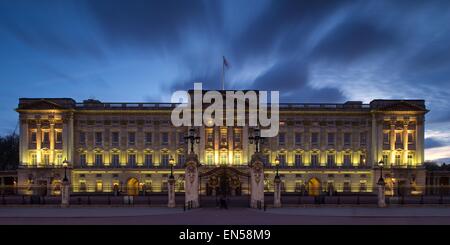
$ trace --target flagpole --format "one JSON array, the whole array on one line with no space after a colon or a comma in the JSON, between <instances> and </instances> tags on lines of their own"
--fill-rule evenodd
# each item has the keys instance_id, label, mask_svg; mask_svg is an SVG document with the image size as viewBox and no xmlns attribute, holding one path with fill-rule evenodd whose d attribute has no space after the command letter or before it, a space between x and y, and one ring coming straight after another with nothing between
<instances>
[{"instance_id":1,"label":"flagpole","mask_svg":"<svg viewBox=\"0 0 450 245\"><path fill-rule=\"evenodd\" d=\"M222 90L224 90L224 70L225 62L223 57L222 66Z\"/></svg>"}]
</instances>

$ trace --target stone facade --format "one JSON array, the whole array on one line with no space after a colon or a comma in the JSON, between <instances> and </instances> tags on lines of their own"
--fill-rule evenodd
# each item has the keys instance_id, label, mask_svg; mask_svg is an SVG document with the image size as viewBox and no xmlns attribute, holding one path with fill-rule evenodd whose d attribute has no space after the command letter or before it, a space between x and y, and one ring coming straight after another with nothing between
<instances>
[{"instance_id":1,"label":"stone facade","mask_svg":"<svg viewBox=\"0 0 450 245\"><path fill-rule=\"evenodd\" d=\"M66 158L69 163L68 173L73 193L122 191L134 195L150 192L166 192L168 176L170 172L169 158L174 157L175 192L184 192L184 177L188 146L184 139L189 128L172 126L169 115L176 104L164 103L105 103L95 100L86 100L80 103L68 98L41 98L37 99L21 98L17 110L20 120L20 168L18 172L18 183L24 193L32 194L35 186L43 187L47 194L59 194L64 173L62 163ZM425 184L424 155L424 118L427 111L423 100L374 100L368 104L352 101L341 104L280 104L280 131L278 136L266 139L259 147L264 157L264 183L266 192L272 192L275 173L274 161L278 155L280 162L281 192L294 192L305 191L313 195L331 190L339 192L376 192L376 183L380 173L376 163L383 159L385 163L384 174L387 195L394 195L397 186L407 186L410 193L421 193ZM201 140L194 148L200 162L200 195L214 194L221 183L213 170L219 166L227 166L235 170L229 171L228 182L232 193L245 194L250 192L248 164L256 147L248 142L250 127L211 127L204 126L196 128Z\"/></svg>"}]
</instances>

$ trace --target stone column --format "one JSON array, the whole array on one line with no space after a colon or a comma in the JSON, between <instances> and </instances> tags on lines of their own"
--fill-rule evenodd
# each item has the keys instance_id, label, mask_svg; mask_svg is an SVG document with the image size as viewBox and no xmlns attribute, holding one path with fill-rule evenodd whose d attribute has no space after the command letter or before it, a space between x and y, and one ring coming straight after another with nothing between
<instances>
[{"instance_id":1,"label":"stone column","mask_svg":"<svg viewBox=\"0 0 450 245\"><path fill-rule=\"evenodd\" d=\"M195 208L199 207L199 168L200 166L197 154L190 153L187 157L185 171L185 203L188 207Z\"/></svg>"},{"instance_id":2,"label":"stone column","mask_svg":"<svg viewBox=\"0 0 450 245\"><path fill-rule=\"evenodd\" d=\"M49 163L51 164L55 164L54 154L55 142L55 133L54 126L55 126L54 122L50 122L50 129L49 134L50 148Z\"/></svg>"},{"instance_id":3,"label":"stone column","mask_svg":"<svg viewBox=\"0 0 450 245\"><path fill-rule=\"evenodd\" d=\"M168 206L169 208L173 208L176 207L175 196L175 179L173 175L171 175L168 180Z\"/></svg>"},{"instance_id":4,"label":"stone column","mask_svg":"<svg viewBox=\"0 0 450 245\"><path fill-rule=\"evenodd\" d=\"M68 180L66 179L67 180L63 180L62 184L61 193L61 206L63 207L67 207L69 206L70 194L70 184Z\"/></svg>"},{"instance_id":5,"label":"stone column","mask_svg":"<svg viewBox=\"0 0 450 245\"><path fill-rule=\"evenodd\" d=\"M382 208L386 207L385 198L385 183L383 178L381 176L377 183L378 189L378 207Z\"/></svg>"},{"instance_id":6,"label":"stone column","mask_svg":"<svg viewBox=\"0 0 450 245\"><path fill-rule=\"evenodd\" d=\"M250 208L264 208L264 182L263 159L263 155L260 153L255 153L252 157L249 165L250 169L250 185L251 195Z\"/></svg>"},{"instance_id":7,"label":"stone column","mask_svg":"<svg viewBox=\"0 0 450 245\"><path fill-rule=\"evenodd\" d=\"M406 122L404 123L403 132L403 163L404 165L408 165L408 122Z\"/></svg>"},{"instance_id":8,"label":"stone column","mask_svg":"<svg viewBox=\"0 0 450 245\"><path fill-rule=\"evenodd\" d=\"M424 162L424 117L423 115L417 117L416 126L416 165L422 165Z\"/></svg>"},{"instance_id":9,"label":"stone column","mask_svg":"<svg viewBox=\"0 0 450 245\"><path fill-rule=\"evenodd\" d=\"M281 180L279 176L277 174L274 179L274 207L277 208L281 207Z\"/></svg>"},{"instance_id":10,"label":"stone column","mask_svg":"<svg viewBox=\"0 0 450 245\"><path fill-rule=\"evenodd\" d=\"M39 121L37 121L36 126L37 130L36 131L36 153L37 165L40 165L42 163L41 152L42 135L41 126L41 122Z\"/></svg>"},{"instance_id":11,"label":"stone column","mask_svg":"<svg viewBox=\"0 0 450 245\"><path fill-rule=\"evenodd\" d=\"M395 131L395 121L392 121L390 127L390 161L392 163L395 165L395 147L396 141L395 143L396 138Z\"/></svg>"}]
</instances>

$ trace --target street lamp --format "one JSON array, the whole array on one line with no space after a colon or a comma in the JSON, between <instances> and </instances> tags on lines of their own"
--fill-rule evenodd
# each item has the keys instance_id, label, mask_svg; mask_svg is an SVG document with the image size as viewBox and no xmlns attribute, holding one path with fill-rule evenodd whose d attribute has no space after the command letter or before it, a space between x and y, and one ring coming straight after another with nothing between
<instances>
[{"instance_id":1,"label":"street lamp","mask_svg":"<svg viewBox=\"0 0 450 245\"><path fill-rule=\"evenodd\" d=\"M382 170L383 172L384 161L382 160L381 159L378 163L378 165L380 169L380 177L378 181L378 183L384 183L383 174Z\"/></svg>"},{"instance_id":2,"label":"street lamp","mask_svg":"<svg viewBox=\"0 0 450 245\"><path fill-rule=\"evenodd\" d=\"M200 137L196 135L196 132L194 128L190 128L189 131L188 136L185 136L184 138L186 142L187 143L191 142L191 148L190 146L191 152L192 155L194 152L194 143L200 143Z\"/></svg>"},{"instance_id":3,"label":"street lamp","mask_svg":"<svg viewBox=\"0 0 450 245\"><path fill-rule=\"evenodd\" d=\"M279 168L280 162L278 154L275 159L276 173L276 177L279 177Z\"/></svg>"},{"instance_id":4,"label":"street lamp","mask_svg":"<svg viewBox=\"0 0 450 245\"><path fill-rule=\"evenodd\" d=\"M253 131L253 133L250 137L249 135L249 140L250 144L255 144L255 150L257 154L259 151L259 146L261 142L261 145L264 141L264 138L260 136L260 130L259 128L255 128Z\"/></svg>"},{"instance_id":5,"label":"street lamp","mask_svg":"<svg viewBox=\"0 0 450 245\"><path fill-rule=\"evenodd\" d=\"M175 163L175 161L172 155L171 155L169 160L169 164L171 168L171 171L170 178L174 178L173 173L173 167Z\"/></svg>"},{"instance_id":6,"label":"street lamp","mask_svg":"<svg viewBox=\"0 0 450 245\"><path fill-rule=\"evenodd\" d=\"M68 181L67 174L66 175L68 164L68 162L66 158L63 162L64 172L64 177L63 181L66 182Z\"/></svg>"}]
</instances>

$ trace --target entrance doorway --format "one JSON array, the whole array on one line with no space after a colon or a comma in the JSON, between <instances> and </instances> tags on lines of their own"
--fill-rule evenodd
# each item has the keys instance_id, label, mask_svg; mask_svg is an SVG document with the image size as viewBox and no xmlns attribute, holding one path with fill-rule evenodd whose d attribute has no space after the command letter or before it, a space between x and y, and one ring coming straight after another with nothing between
<instances>
[{"instance_id":1,"label":"entrance doorway","mask_svg":"<svg viewBox=\"0 0 450 245\"><path fill-rule=\"evenodd\" d=\"M320 195L321 185L320 181L316 178L313 178L309 180L308 185L308 194L311 196L318 196Z\"/></svg>"},{"instance_id":2,"label":"entrance doorway","mask_svg":"<svg viewBox=\"0 0 450 245\"><path fill-rule=\"evenodd\" d=\"M139 193L139 183L137 179L135 178L130 178L127 182L127 195L132 196L137 196Z\"/></svg>"}]
</instances>

